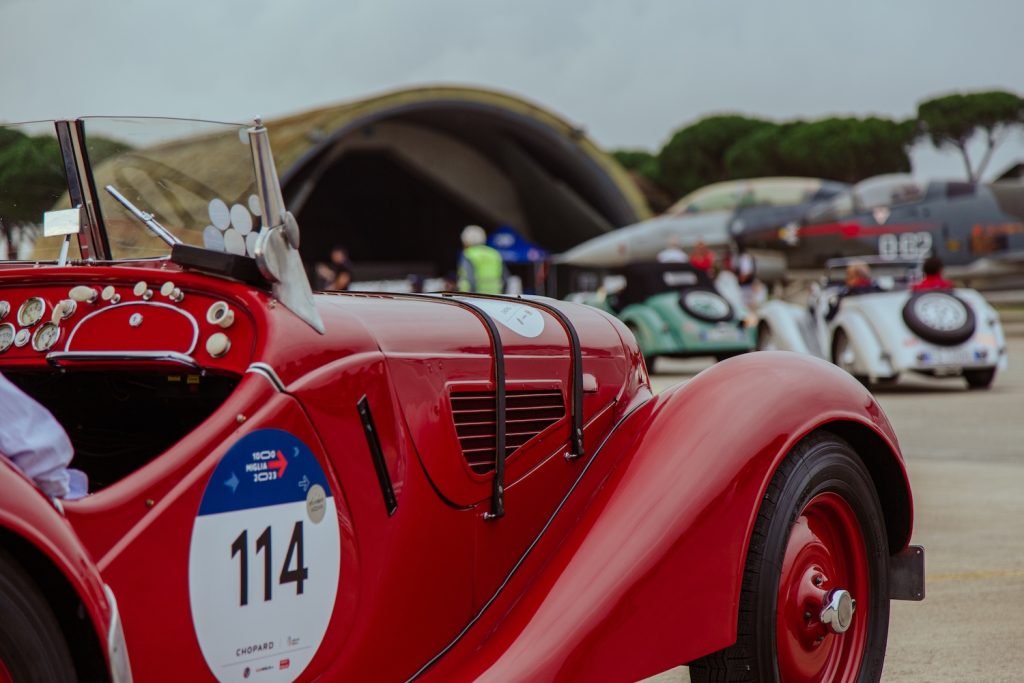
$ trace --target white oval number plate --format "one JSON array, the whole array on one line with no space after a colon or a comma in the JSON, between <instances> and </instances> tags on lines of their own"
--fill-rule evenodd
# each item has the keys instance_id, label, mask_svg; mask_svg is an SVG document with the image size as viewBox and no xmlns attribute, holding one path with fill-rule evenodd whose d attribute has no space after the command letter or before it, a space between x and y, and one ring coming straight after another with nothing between
<instances>
[{"instance_id":1,"label":"white oval number plate","mask_svg":"<svg viewBox=\"0 0 1024 683\"><path fill-rule=\"evenodd\" d=\"M472 298L466 298L464 300L482 309L495 320L519 335L530 338L535 338L543 332L545 324L544 319L540 311L533 307L515 302L496 299Z\"/></svg>"},{"instance_id":2,"label":"white oval number plate","mask_svg":"<svg viewBox=\"0 0 1024 683\"><path fill-rule=\"evenodd\" d=\"M292 682L311 662L324 636L334 608L340 569L340 538L334 497L324 472L309 448L291 433L266 428L246 435L225 454L207 485L193 527L189 559L189 592L193 625L206 662L218 681Z\"/></svg>"}]
</instances>

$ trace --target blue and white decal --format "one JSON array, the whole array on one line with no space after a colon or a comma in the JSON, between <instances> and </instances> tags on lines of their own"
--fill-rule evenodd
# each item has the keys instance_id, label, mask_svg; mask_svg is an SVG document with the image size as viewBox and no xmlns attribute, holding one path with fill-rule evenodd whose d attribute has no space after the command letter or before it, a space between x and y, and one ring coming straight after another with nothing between
<instances>
[{"instance_id":1,"label":"blue and white decal","mask_svg":"<svg viewBox=\"0 0 1024 683\"><path fill-rule=\"evenodd\" d=\"M193 527L189 558L189 595L194 628L205 660L219 682L250 680L271 683L294 681L312 661L324 636L334 608L340 571L340 537L335 501L325 473L309 448L291 433L266 428L244 436L222 458L208 483Z\"/></svg>"}]
</instances>

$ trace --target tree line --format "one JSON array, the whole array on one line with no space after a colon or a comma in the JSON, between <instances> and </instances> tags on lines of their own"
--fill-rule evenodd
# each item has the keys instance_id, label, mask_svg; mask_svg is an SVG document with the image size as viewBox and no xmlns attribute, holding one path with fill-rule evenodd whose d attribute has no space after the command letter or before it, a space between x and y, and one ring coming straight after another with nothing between
<instances>
[{"instance_id":1,"label":"tree line","mask_svg":"<svg viewBox=\"0 0 1024 683\"><path fill-rule=\"evenodd\" d=\"M994 150L1013 129L1024 124L1024 98L1004 91L947 94L920 102L914 119L898 120L879 117L829 117L816 120L773 121L740 115L711 115L675 131L658 153L632 149L615 150L612 155L628 170L676 199L702 186L718 181L765 176L812 176L853 183L877 174L910 171L909 149L917 140L926 139L939 148L956 150L963 158L966 179L973 182L982 176ZM972 163L967 146L978 135L986 145L980 159Z\"/></svg>"},{"instance_id":2,"label":"tree line","mask_svg":"<svg viewBox=\"0 0 1024 683\"><path fill-rule=\"evenodd\" d=\"M19 130L0 126L0 256L6 251L9 258L15 257L21 244L30 244L36 237L45 212L54 208L55 203L65 194L67 188L63 161L57 139L52 135L29 135ZM94 164L110 156L128 149L128 145L100 137L92 137L89 143L90 158Z\"/></svg>"}]
</instances>

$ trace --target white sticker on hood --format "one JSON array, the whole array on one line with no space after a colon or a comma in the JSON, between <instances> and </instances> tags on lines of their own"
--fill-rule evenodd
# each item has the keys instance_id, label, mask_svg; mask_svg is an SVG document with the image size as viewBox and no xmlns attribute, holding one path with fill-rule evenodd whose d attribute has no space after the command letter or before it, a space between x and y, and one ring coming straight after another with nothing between
<instances>
[{"instance_id":1,"label":"white sticker on hood","mask_svg":"<svg viewBox=\"0 0 1024 683\"><path fill-rule=\"evenodd\" d=\"M537 308L511 301L478 298L462 299L482 309L496 321L519 335L530 338L535 338L543 332L545 324L542 313Z\"/></svg>"}]
</instances>

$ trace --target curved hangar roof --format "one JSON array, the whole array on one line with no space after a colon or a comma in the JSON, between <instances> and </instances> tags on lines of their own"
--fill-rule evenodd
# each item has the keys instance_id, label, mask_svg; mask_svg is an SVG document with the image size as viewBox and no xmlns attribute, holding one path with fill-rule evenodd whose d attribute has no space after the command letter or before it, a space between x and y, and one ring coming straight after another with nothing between
<instances>
[{"instance_id":1,"label":"curved hangar roof","mask_svg":"<svg viewBox=\"0 0 1024 683\"><path fill-rule=\"evenodd\" d=\"M426 87L400 91L294 115L268 123L287 203L303 229L302 253L307 262L325 260L334 243L347 246L361 278L402 277L411 272L436 276L454 268L461 247L459 235L465 224L478 223L489 230L508 224L541 246L557 253L617 227L641 220L648 213L640 194L624 170L574 126L550 112L514 96L480 89L455 87Z\"/></svg>"}]
</instances>

